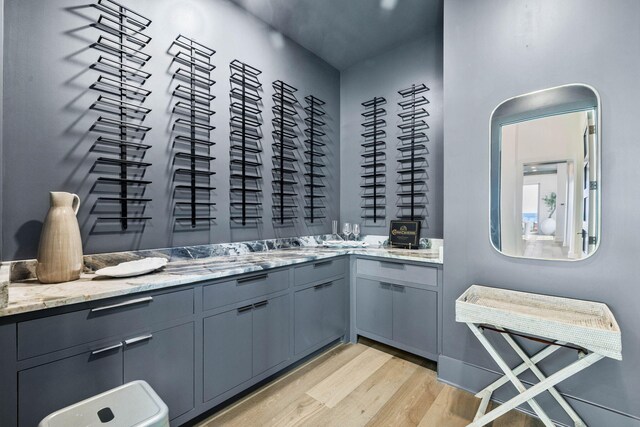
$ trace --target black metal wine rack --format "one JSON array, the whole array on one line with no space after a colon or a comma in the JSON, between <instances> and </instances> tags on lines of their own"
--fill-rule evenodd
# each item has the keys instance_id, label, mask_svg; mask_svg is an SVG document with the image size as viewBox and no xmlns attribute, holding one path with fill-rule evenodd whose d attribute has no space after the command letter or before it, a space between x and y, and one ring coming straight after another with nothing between
<instances>
[{"instance_id":1,"label":"black metal wine rack","mask_svg":"<svg viewBox=\"0 0 640 427\"><path fill-rule=\"evenodd\" d=\"M193 229L200 223L216 220L211 215L211 210L215 204L211 200L211 191L216 190L211 185L211 176L215 174L210 168L210 162L215 159L210 154L210 147L215 145L209 134L216 128L210 124L210 118L215 112L210 109L211 101L216 97L211 94L211 88L216 82L209 77L215 67L211 62L214 50L183 35L179 35L172 43L169 49L174 66L173 79L175 83L172 97L176 100L172 112L175 118L172 128L174 135L173 145L176 152L174 157L175 213L177 222L189 222Z\"/></svg>"},{"instance_id":2,"label":"black metal wine rack","mask_svg":"<svg viewBox=\"0 0 640 427\"><path fill-rule=\"evenodd\" d=\"M295 189L297 183L295 176L297 172L295 150L297 150L296 117L298 113L296 109L297 99L295 95L296 88L277 79L272 85L274 90L272 97L274 102L272 123L273 127L273 200L273 217L275 221L280 223L291 222L297 217L297 206L296 202L297 196Z\"/></svg>"},{"instance_id":3,"label":"black metal wine rack","mask_svg":"<svg viewBox=\"0 0 640 427\"><path fill-rule=\"evenodd\" d=\"M414 84L410 87L397 92L405 99L398 103L401 110L399 114L400 122L398 126L400 130L398 152L399 150L397 174L399 187L398 196L398 218L421 222L426 217L427 197L427 158L428 150L426 145L429 140L427 134L429 127L425 119L430 115L425 107L429 102L424 93L430 89L424 84Z\"/></svg>"},{"instance_id":4,"label":"black metal wine rack","mask_svg":"<svg viewBox=\"0 0 640 427\"><path fill-rule=\"evenodd\" d=\"M259 80L260 70L234 59L230 64L230 83L231 87L230 99L230 200L231 220L245 225L260 222L262 218L261 185L261 142L262 134L261 130L262 120L260 108L262 104L261 90L262 86Z\"/></svg>"},{"instance_id":5,"label":"black metal wine rack","mask_svg":"<svg viewBox=\"0 0 640 427\"><path fill-rule=\"evenodd\" d=\"M312 223L317 220L325 218L323 212L325 207L322 201L325 197L323 190L325 186L323 179L325 177L324 170L325 165L324 160L325 155L323 138L326 134L323 129L326 124L323 118L325 114L324 108L325 102L311 95L305 97L306 105L304 108L306 115L304 120L306 125L305 133L306 137L305 141L306 147L305 152L305 197L306 201L305 210L305 219Z\"/></svg>"},{"instance_id":6,"label":"black metal wine rack","mask_svg":"<svg viewBox=\"0 0 640 427\"><path fill-rule=\"evenodd\" d=\"M366 220L371 220L375 223L379 220L385 220L386 184L386 144L384 140L386 136L386 122L384 118L386 111L383 107L386 103L386 99L382 97L376 97L361 104L365 110L362 114L364 121L362 125L364 129L361 135L365 141L361 144L363 148L362 155L362 182L360 186L362 190L362 202L361 206L363 211L361 217Z\"/></svg>"},{"instance_id":7,"label":"black metal wine rack","mask_svg":"<svg viewBox=\"0 0 640 427\"><path fill-rule=\"evenodd\" d=\"M97 178L96 191L106 195L98 197L95 211L104 212L103 205L109 215L97 217L99 221L119 221L123 230L127 229L130 222L143 222L152 218L144 215L145 203L152 200L144 197L145 186L152 182L144 179L145 169L152 164L143 160L146 150L152 146L143 142L146 134L151 128L142 124L151 110L142 105L151 92L143 87L151 75L142 69L152 57L142 51L150 42L152 38L144 33L152 21L132 10L112 0L99 0L91 5L99 11L99 16L92 26L101 32L97 41L90 46L100 51L99 59L90 67L101 73L97 80L90 88L101 93L91 108L101 114L90 129L100 134L95 143L105 155L96 159L93 170L105 175ZM113 213L113 204L119 205L119 213Z\"/></svg>"}]
</instances>

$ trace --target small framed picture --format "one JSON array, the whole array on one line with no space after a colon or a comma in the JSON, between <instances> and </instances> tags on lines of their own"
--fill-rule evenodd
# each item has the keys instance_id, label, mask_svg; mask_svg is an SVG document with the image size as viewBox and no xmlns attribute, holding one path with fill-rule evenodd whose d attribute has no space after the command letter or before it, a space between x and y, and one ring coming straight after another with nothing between
<instances>
[{"instance_id":1,"label":"small framed picture","mask_svg":"<svg viewBox=\"0 0 640 427\"><path fill-rule=\"evenodd\" d=\"M400 247L412 249L416 249L419 247L420 233L420 229L421 221L390 220L389 242L391 247Z\"/></svg>"}]
</instances>

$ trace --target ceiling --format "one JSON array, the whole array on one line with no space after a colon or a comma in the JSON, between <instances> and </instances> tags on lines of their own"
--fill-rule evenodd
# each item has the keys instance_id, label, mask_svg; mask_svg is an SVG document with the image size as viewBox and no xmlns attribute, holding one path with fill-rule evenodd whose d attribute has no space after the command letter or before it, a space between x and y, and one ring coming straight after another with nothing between
<instances>
[{"instance_id":1,"label":"ceiling","mask_svg":"<svg viewBox=\"0 0 640 427\"><path fill-rule=\"evenodd\" d=\"M442 23L442 0L230 0L307 49L311 51L339 70L344 69L362 60L376 55L401 43L429 33L434 27Z\"/></svg>"}]
</instances>

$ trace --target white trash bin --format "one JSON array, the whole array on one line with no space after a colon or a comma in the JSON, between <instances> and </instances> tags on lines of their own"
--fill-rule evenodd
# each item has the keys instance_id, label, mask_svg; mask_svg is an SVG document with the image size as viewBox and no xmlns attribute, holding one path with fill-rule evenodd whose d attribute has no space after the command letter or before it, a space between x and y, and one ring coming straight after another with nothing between
<instances>
[{"instance_id":1,"label":"white trash bin","mask_svg":"<svg viewBox=\"0 0 640 427\"><path fill-rule=\"evenodd\" d=\"M133 381L55 412L48 416L39 423L39 427L169 427L168 408L146 381Z\"/></svg>"}]
</instances>

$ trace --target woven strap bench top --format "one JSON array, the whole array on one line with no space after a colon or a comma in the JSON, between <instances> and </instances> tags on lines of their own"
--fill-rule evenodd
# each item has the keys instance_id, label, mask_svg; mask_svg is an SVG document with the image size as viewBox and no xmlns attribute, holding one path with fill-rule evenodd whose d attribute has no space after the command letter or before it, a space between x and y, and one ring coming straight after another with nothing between
<instances>
[{"instance_id":1,"label":"woven strap bench top","mask_svg":"<svg viewBox=\"0 0 640 427\"><path fill-rule=\"evenodd\" d=\"M472 285L456 301L456 321L465 323L486 324L551 340L573 344L598 354L618 360L622 359L621 333L614 316L606 304L588 301L522 292L477 285Z\"/></svg>"}]
</instances>

